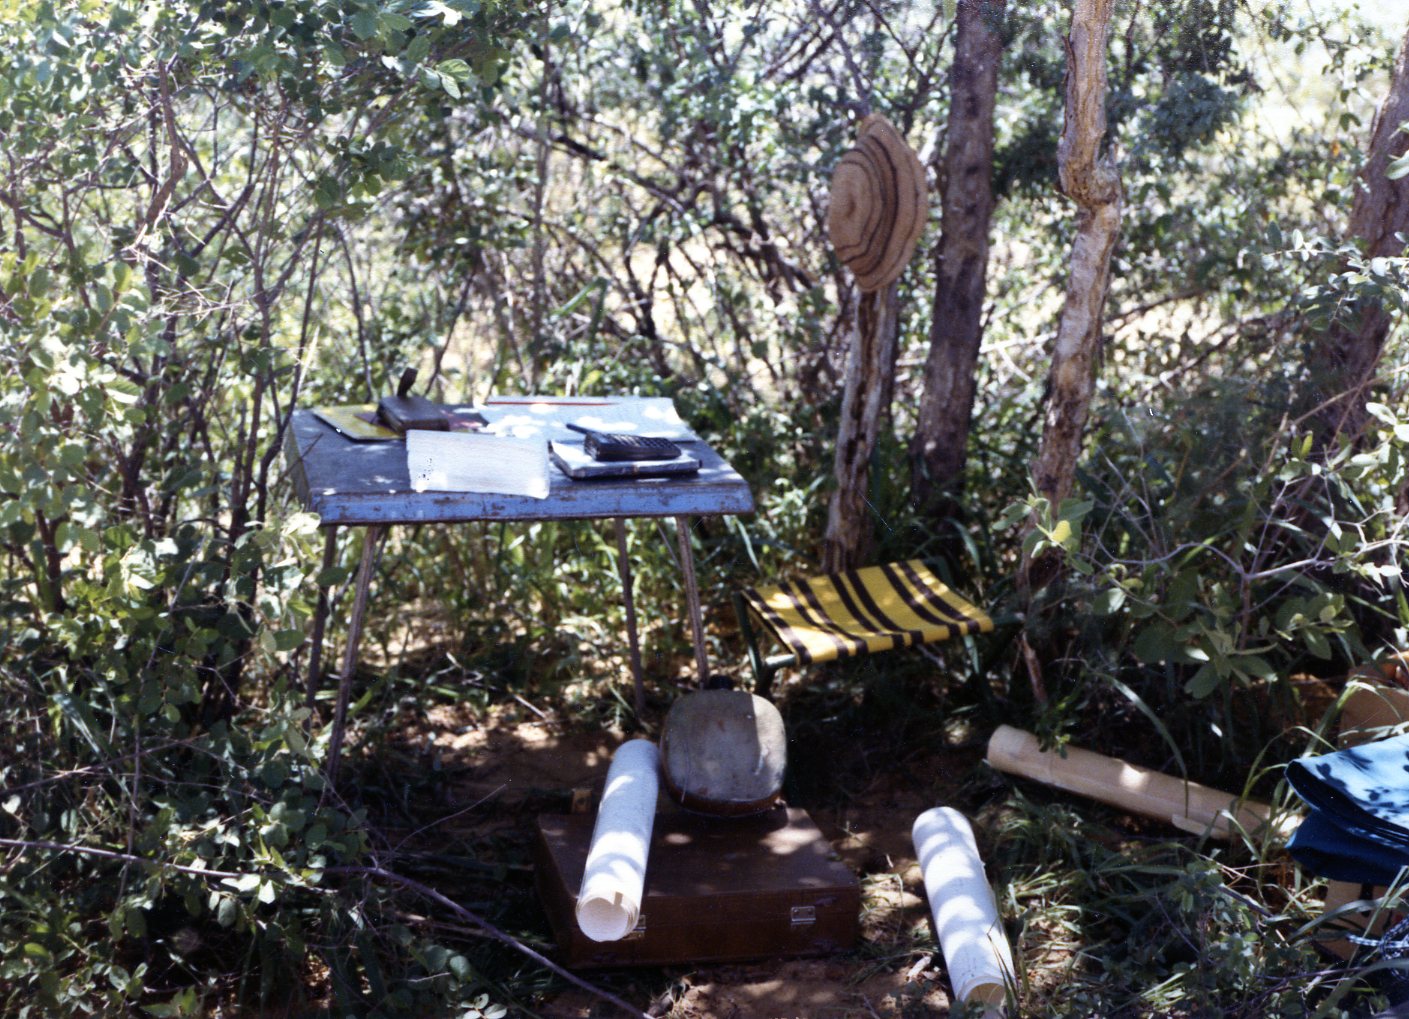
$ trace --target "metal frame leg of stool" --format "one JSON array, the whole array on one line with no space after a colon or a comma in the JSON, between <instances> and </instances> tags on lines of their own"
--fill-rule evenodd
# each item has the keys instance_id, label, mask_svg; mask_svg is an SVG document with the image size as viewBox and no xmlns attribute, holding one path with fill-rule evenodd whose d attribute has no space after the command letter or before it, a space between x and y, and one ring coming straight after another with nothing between
<instances>
[{"instance_id":1,"label":"metal frame leg of stool","mask_svg":"<svg viewBox=\"0 0 1409 1019\"><path fill-rule=\"evenodd\" d=\"M645 693L643 669L633 591L633 579L628 557L625 518L613 518L618 557L617 566L623 589L631 669L634 687L634 705L638 720L645 712Z\"/></svg>"},{"instance_id":2,"label":"metal frame leg of stool","mask_svg":"<svg viewBox=\"0 0 1409 1019\"><path fill-rule=\"evenodd\" d=\"M387 529L385 525L372 525L367 528L360 563L355 583L353 603L350 616L336 704L332 725L332 732L325 771L329 786L336 786L351 686L357 663L359 647L371 578L376 559L376 551Z\"/></svg>"},{"instance_id":3,"label":"metal frame leg of stool","mask_svg":"<svg viewBox=\"0 0 1409 1019\"><path fill-rule=\"evenodd\" d=\"M679 549L679 557L684 581L695 655L700 685L704 686L710 677L704 637L701 607L690 537L690 518L686 516L675 516Z\"/></svg>"}]
</instances>

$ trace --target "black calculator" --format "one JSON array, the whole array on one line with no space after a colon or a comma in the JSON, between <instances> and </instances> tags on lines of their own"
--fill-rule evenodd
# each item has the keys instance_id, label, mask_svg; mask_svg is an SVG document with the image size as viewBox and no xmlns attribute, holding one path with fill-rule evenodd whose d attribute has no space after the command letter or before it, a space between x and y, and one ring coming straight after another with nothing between
<instances>
[{"instance_id":1,"label":"black calculator","mask_svg":"<svg viewBox=\"0 0 1409 1019\"><path fill-rule=\"evenodd\" d=\"M681 456L681 449L677 444L666 438L619 433L604 433L568 422L566 427L585 436L583 447L586 453L599 462L671 460Z\"/></svg>"}]
</instances>

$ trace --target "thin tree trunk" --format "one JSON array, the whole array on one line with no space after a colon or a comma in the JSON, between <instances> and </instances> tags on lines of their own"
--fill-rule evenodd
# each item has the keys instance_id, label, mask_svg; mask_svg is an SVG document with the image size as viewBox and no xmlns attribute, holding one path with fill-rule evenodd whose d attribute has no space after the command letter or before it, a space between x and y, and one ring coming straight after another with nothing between
<instances>
[{"instance_id":1,"label":"thin tree trunk","mask_svg":"<svg viewBox=\"0 0 1409 1019\"><path fill-rule=\"evenodd\" d=\"M1386 176L1389 164L1409 149L1409 136L1399 130L1401 124L1409 120L1409 32L1405 35L1395 60L1388 94L1378 108L1372 126L1368 152L1350 214L1349 232L1367 257L1400 256L1406 246L1395 236L1409 231L1409 176L1392 181ZM1366 424L1365 404L1390 325L1390 314L1379 301L1362 308L1352 322L1335 324L1310 350L1311 367L1320 402L1331 401L1321 415L1321 441L1331 442L1338 433L1357 438Z\"/></svg>"},{"instance_id":2,"label":"thin tree trunk","mask_svg":"<svg viewBox=\"0 0 1409 1019\"><path fill-rule=\"evenodd\" d=\"M1076 234L1069 262L1068 281L1054 345L1044 428L1033 472L1035 491L1049 502L1054 513L1071 491L1095 384L1095 361L1100 342L1103 308L1110 281L1110 265L1121 222L1122 190L1113 154L1100 151L1106 128L1105 104L1107 36L1115 0L1076 0L1066 44L1068 61L1064 124L1058 152L1061 189L1078 206ZM1042 570L1025 561L1021 576L1030 591L1052 575L1052 561L1049 556Z\"/></svg>"},{"instance_id":3,"label":"thin tree trunk","mask_svg":"<svg viewBox=\"0 0 1409 1019\"><path fill-rule=\"evenodd\" d=\"M542 68L538 94L539 115L532 227L532 298L528 344L533 357L536 378L544 343L542 332L547 302L547 287L545 273L546 236L544 229L544 211L550 171L550 152L548 122L548 104L549 84L553 73L550 52L550 19L552 4L546 5L542 15L539 42Z\"/></svg>"},{"instance_id":4,"label":"thin tree trunk","mask_svg":"<svg viewBox=\"0 0 1409 1019\"><path fill-rule=\"evenodd\" d=\"M964 467L975 392L975 375L982 334L982 312L986 288L990 223L994 206L992 185L994 112L1001 44L995 30L1004 15L1006 0L960 0L957 11L955 51L950 74L951 95L942 189L942 232L936 264L936 280L923 391L910 450L912 495L918 507L934 516L946 515L939 498L955 488Z\"/></svg>"},{"instance_id":5,"label":"thin tree trunk","mask_svg":"<svg viewBox=\"0 0 1409 1019\"><path fill-rule=\"evenodd\" d=\"M871 514L868 509L869 466L891 401L898 342L898 284L893 282L877 291L859 294L851 342L834 466L837 487L831 498L823 550L823 570L833 572L856 567L868 557L872 537Z\"/></svg>"}]
</instances>

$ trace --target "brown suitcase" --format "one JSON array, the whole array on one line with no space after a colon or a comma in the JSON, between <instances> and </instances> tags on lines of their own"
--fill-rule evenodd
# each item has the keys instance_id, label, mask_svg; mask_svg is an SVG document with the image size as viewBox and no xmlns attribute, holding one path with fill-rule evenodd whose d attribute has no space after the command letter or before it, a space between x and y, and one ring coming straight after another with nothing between
<instances>
[{"instance_id":1,"label":"brown suitcase","mask_svg":"<svg viewBox=\"0 0 1409 1019\"><path fill-rule=\"evenodd\" d=\"M618 942L592 942L579 931L573 914L594 824L593 814L539 816L535 881L566 965L573 967L663 965L824 954L849 948L856 942L861 891L856 877L832 856L829 844L804 810L780 807L758 816L741 819L706 818L667 806L655 819L640 921L633 932Z\"/></svg>"}]
</instances>

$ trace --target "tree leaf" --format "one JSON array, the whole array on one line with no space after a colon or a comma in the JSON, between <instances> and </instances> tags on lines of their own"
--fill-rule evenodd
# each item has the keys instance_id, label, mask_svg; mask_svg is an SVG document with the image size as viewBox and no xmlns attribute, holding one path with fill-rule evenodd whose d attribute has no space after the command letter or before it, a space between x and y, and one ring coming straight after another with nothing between
<instances>
[{"instance_id":1,"label":"tree leaf","mask_svg":"<svg viewBox=\"0 0 1409 1019\"><path fill-rule=\"evenodd\" d=\"M1174 654L1175 646L1165 625L1160 622L1144 628L1136 638L1132 646L1132 651L1140 661L1152 664L1164 663Z\"/></svg>"},{"instance_id":2,"label":"tree leaf","mask_svg":"<svg viewBox=\"0 0 1409 1019\"><path fill-rule=\"evenodd\" d=\"M1319 629L1309 628L1302 632L1302 639L1313 656L1322 660L1329 660L1331 656L1331 648L1324 634Z\"/></svg>"},{"instance_id":3,"label":"tree leaf","mask_svg":"<svg viewBox=\"0 0 1409 1019\"><path fill-rule=\"evenodd\" d=\"M1100 592L1092 602L1091 610L1099 616L1114 616L1120 611L1120 607L1126 603L1126 593L1123 588L1107 588L1106 591Z\"/></svg>"},{"instance_id":4,"label":"tree leaf","mask_svg":"<svg viewBox=\"0 0 1409 1019\"><path fill-rule=\"evenodd\" d=\"M367 40L378 34L378 21L374 12L364 8L356 12L351 19L351 26L354 33L362 40Z\"/></svg>"},{"instance_id":5,"label":"tree leaf","mask_svg":"<svg viewBox=\"0 0 1409 1019\"><path fill-rule=\"evenodd\" d=\"M441 61L436 64L436 69L441 75L450 77L461 83L469 81L472 76L472 72L468 64L463 59L453 58Z\"/></svg>"},{"instance_id":6,"label":"tree leaf","mask_svg":"<svg viewBox=\"0 0 1409 1019\"><path fill-rule=\"evenodd\" d=\"M430 52L431 45L429 36L423 33L413 38L406 48L403 54L405 59L414 63L418 63L426 59Z\"/></svg>"},{"instance_id":7,"label":"tree leaf","mask_svg":"<svg viewBox=\"0 0 1409 1019\"><path fill-rule=\"evenodd\" d=\"M1210 664L1206 664L1197 671L1185 685L1185 691L1197 700L1205 698L1217 690L1221 683L1217 670Z\"/></svg>"}]
</instances>

